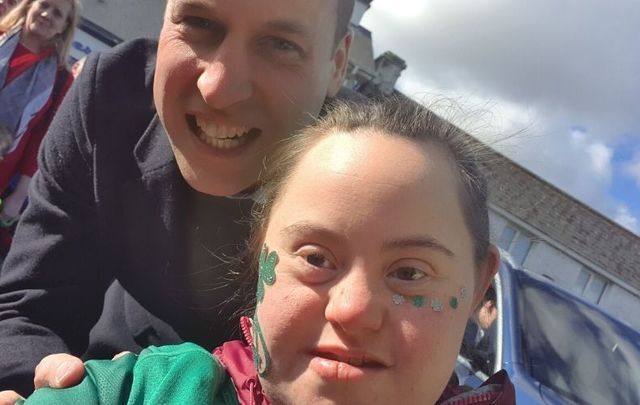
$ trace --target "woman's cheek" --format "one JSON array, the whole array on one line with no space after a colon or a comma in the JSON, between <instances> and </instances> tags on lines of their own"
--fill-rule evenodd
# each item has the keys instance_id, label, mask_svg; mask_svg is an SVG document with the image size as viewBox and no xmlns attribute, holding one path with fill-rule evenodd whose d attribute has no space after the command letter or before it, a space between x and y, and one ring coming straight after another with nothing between
<instances>
[{"instance_id":1,"label":"woman's cheek","mask_svg":"<svg viewBox=\"0 0 640 405\"><path fill-rule=\"evenodd\" d=\"M266 287L264 301L258 308L260 322L264 330L268 330L272 341L276 343L281 340L285 341L289 335L297 335L300 330L309 328L313 324L323 321L323 312L318 310L318 296L311 291L308 287L302 286L289 282L281 276L273 286Z\"/></svg>"},{"instance_id":2,"label":"woman's cheek","mask_svg":"<svg viewBox=\"0 0 640 405\"><path fill-rule=\"evenodd\" d=\"M402 321L400 321L395 334L394 346L398 348L398 360L408 364L418 361L417 368L421 368L421 364L428 364L442 353L442 347L448 347L451 340L457 337L455 324L458 322L457 317L450 314L433 312L429 309L414 310L413 313L408 316Z\"/></svg>"}]
</instances>

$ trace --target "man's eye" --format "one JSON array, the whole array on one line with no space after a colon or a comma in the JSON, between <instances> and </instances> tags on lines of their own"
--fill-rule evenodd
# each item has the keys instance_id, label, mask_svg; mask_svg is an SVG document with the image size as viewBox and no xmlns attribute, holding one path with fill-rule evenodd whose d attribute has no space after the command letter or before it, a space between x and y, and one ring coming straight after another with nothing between
<instances>
[{"instance_id":1,"label":"man's eye","mask_svg":"<svg viewBox=\"0 0 640 405\"><path fill-rule=\"evenodd\" d=\"M182 19L182 23L188 27L191 28L206 30L212 30L216 27L214 23L210 20L204 18L198 17L190 16Z\"/></svg>"},{"instance_id":2,"label":"man's eye","mask_svg":"<svg viewBox=\"0 0 640 405\"><path fill-rule=\"evenodd\" d=\"M291 41L276 37L272 37L267 39L266 44L270 49L282 54L292 55L299 56L299 57L304 56L304 51L301 46Z\"/></svg>"},{"instance_id":3,"label":"man's eye","mask_svg":"<svg viewBox=\"0 0 640 405\"><path fill-rule=\"evenodd\" d=\"M401 267L394 270L390 275L391 276L403 281L414 281L422 279L426 277L426 273L416 268L412 267Z\"/></svg>"}]
</instances>

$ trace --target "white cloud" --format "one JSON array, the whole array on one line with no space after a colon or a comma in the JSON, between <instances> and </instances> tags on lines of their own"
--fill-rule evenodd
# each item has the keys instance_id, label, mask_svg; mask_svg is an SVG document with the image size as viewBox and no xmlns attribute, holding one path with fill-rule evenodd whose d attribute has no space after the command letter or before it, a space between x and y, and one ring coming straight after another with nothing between
<instances>
[{"instance_id":1,"label":"white cloud","mask_svg":"<svg viewBox=\"0 0 640 405\"><path fill-rule=\"evenodd\" d=\"M631 161L624 165L623 169L624 173L630 177L635 181L637 186L640 188L640 151L637 151Z\"/></svg>"},{"instance_id":2,"label":"white cloud","mask_svg":"<svg viewBox=\"0 0 640 405\"><path fill-rule=\"evenodd\" d=\"M640 101L640 58L636 37L640 37L640 0L616 0L614 8L608 0L539 0L528 2L516 2L508 0L486 0L479 2L462 2L447 0L374 0L361 23L372 32L375 55L390 49L406 60L408 65L397 85L405 94L422 99L444 94L462 102L462 110L472 111L471 118L460 126L492 144L507 156L581 201L628 227L637 226L633 213L640 212L639 201L619 201L611 195L614 177L623 173L612 169L619 163L612 161L617 154L615 148L625 144L636 144L640 136L640 115L636 111ZM622 169L640 185L640 152ZM488 114L477 114L484 108Z\"/></svg>"},{"instance_id":3,"label":"white cloud","mask_svg":"<svg viewBox=\"0 0 640 405\"><path fill-rule=\"evenodd\" d=\"M640 36L640 3L636 0L616 0L614 8L608 0L589 0L573 1L539 0L528 2L516 2L508 0L487 0L479 2L465 2L446 0L374 0L363 20L363 25L371 30L376 54L390 49L408 61L408 67L400 80L400 85L407 77L414 76L425 78L436 85L435 90L462 90L492 99L504 100L541 111L547 121L559 121L564 127L579 124L597 137L614 138L628 133L629 129L640 129L640 118L632 106L640 105L640 57L635 39Z\"/></svg>"},{"instance_id":4,"label":"white cloud","mask_svg":"<svg viewBox=\"0 0 640 405\"><path fill-rule=\"evenodd\" d=\"M611 177L611 159L613 155L613 150L610 148L599 142L591 144L588 148L588 152L591 159L592 168L601 176Z\"/></svg>"},{"instance_id":5,"label":"white cloud","mask_svg":"<svg viewBox=\"0 0 640 405\"><path fill-rule=\"evenodd\" d=\"M634 217L630 212L628 207L624 205L620 205L617 209L614 219L616 222L633 232L640 235L640 227L638 218Z\"/></svg>"}]
</instances>

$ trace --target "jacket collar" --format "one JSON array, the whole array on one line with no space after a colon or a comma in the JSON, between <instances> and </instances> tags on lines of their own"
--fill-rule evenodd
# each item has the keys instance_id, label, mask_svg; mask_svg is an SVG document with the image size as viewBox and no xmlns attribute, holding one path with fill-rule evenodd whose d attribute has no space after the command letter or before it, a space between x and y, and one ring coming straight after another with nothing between
<instances>
[{"instance_id":1,"label":"jacket collar","mask_svg":"<svg viewBox=\"0 0 640 405\"><path fill-rule=\"evenodd\" d=\"M472 390L467 389L463 386L455 385L448 385L445 389L442 395L436 403L438 405L510 405L515 404L515 390L505 370L501 370L494 374L479 387Z\"/></svg>"},{"instance_id":2,"label":"jacket collar","mask_svg":"<svg viewBox=\"0 0 640 405\"><path fill-rule=\"evenodd\" d=\"M156 113L153 117L150 123L136 145L133 152L137 163L144 177L157 171L162 171L169 166L176 167L175 158L167 134Z\"/></svg>"},{"instance_id":3,"label":"jacket collar","mask_svg":"<svg viewBox=\"0 0 640 405\"><path fill-rule=\"evenodd\" d=\"M233 382L236 390L240 405L269 405L269 401L263 393L254 363L251 348L244 342L238 340L234 340L223 344L214 350L213 355L218 359L225 369Z\"/></svg>"}]
</instances>

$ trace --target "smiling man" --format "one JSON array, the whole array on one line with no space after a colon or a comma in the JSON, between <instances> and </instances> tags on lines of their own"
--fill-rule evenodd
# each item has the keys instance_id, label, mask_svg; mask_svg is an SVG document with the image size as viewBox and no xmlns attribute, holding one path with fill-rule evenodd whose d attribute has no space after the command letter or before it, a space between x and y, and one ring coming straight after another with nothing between
<instances>
[{"instance_id":1,"label":"smiling man","mask_svg":"<svg viewBox=\"0 0 640 405\"><path fill-rule=\"evenodd\" d=\"M138 350L143 346L189 340L211 349L232 336L238 302L232 298L239 288L238 275L244 268L233 260L242 250L248 230L245 220L253 203L250 196L265 157L282 140L317 117L326 98L336 96L343 78L351 39L347 27L354 0L168 0L159 44L143 40L130 42L88 60L76 86L70 91L44 142L29 201L0 276L0 388L31 392L34 366L47 354L61 352L90 357L107 357L124 350ZM57 381L62 381L78 369L54 362Z\"/></svg>"}]
</instances>

